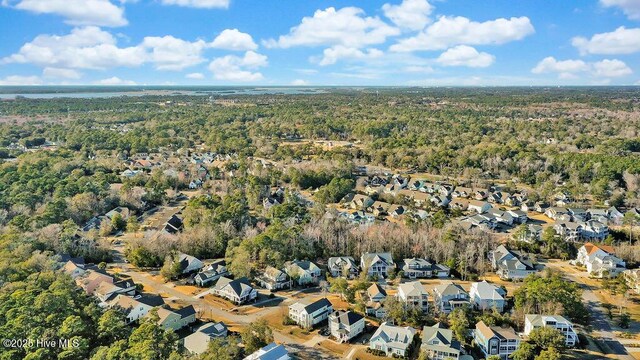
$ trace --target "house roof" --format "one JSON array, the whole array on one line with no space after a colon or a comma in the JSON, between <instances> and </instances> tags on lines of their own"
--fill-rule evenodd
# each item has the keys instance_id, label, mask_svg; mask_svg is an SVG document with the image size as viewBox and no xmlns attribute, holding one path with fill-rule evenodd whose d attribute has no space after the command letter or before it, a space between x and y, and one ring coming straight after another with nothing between
<instances>
[{"instance_id":1,"label":"house roof","mask_svg":"<svg viewBox=\"0 0 640 360\"><path fill-rule=\"evenodd\" d=\"M587 254L591 255L599 250L601 250L610 254L615 254L615 251L613 247L606 245L596 245L590 242L586 243L585 243L584 247L587 252Z\"/></svg>"},{"instance_id":2,"label":"house roof","mask_svg":"<svg viewBox=\"0 0 640 360\"><path fill-rule=\"evenodd\" d=\"M341 269L345 267L345 266L349 269L353 269L357 268L357 265L353 257L348 256L344 256L342 257L330 257L328 260L328 266L329 268L338 267Z\"/></svg>"},{"instance_id":3,"label":"house roof","mask_svg":"<svg viewBox=\"0 0 640 360\"><path fill-rule=\"evenodd\" d=\"M310 314L320 309L327 307L332 307L332 305L330 301L326 298L322 298L320 299L315 301L307 304L303 301L296 303L303 307L304 311Z\"/></svg>"},{"instance_id":4,"label":"house roof","mask_svg":"<svg viewBox=\"0 0 640 360\"><path fill-rule=\"evenodd\" d=\"M371 338L373 340L379 338L390 346L394 348L406 349L412 342L415 334L416 330L410 327L402 327L390 325L385 322L380 325Z\"/></svg>"},{"instance_id":5,"label":"house roof","mask_svg":"<svg viewBox=\"0 0 640 360\"><path fill-rule=\"evenodd\" d=\"M571 324L571 322L564 317L560 315L549 315L529 314L525 314L525 320L531 323L534 327L543 326L549 321L553 321L558 323L562 323Z\"/></svg>"},{"instance_id":6,"label":"house roof","mask_svg":"<svg viewBox=\"0 0 640 360\"><path fill-rule=\"evenodd\" d=\"M496 286L485 281L480 282L476 282L472 284L472 288L476 289L475 293L482 299L504 300L504 291Z\"/></svg>"},{"instance_id":7,"label":"house roof","mask_svg":"<svg viewBox=\"0 0 640 360\"><path fill-rule=\"evenodd\" d=\"M222 322L216 322L218 323L210 322L199 327L196 331L196 332L200 332L206 334L210 336L218 336L222 334L227 330L227 326Z\"/></svg>"},{"instance_id":8,"label":"house roof","mask_svg":"<svg viewBox=\"0 0 640 360\"><path fill-rule=\"evenodd\" d=\"M249 284L249 279L243 278L232 280L228 278L224 277L220 277L213 288L217 289L221 289L225 287L225 286L229 286L233 291L236 295L240 296L244 290L253 288Z\"/></svg>"},{"instance_id":9,"label":"house roof","mask_svg":"<svg viewBox=\"0 0 640 360\"><path fill-rule=\"evenodd\" d=\"M362 255L362 261L365 267L367 267L374 263L378 261L382 261L384 263L388 265L393 265L394 263L392 258L391 253L387 252L383 253L366 253Z\"/></svg>"},{"instance_id":10,"label":"house roof","mask_svg":"<svg viewBox=\"0 0 640 360\"><path fill-rule=\"evenodd\" d=\"M288 353L286 349L283 345L277 345L276 343L272 343L258 350L245 358L244 360L278 360L287 357Z\"/></svg>"},{"instance_id":11,"label":"house roof","mask_svg":"<svg viewBox=\"0 0 640 360\"><path fill-rule=\"evenodd\" d=\"M483 334L485 339L489 339L495 337L502 340L515 339L519 339L518 335L517 335L512 327L505 328L494 326L488 327L482 320L476 324L476 330Z\"/></svg>"},{"instance_id":12,"label":"house roof","mask_svg":"<svg viewBox=\"0 0 640 360\"><path fill-rule=\"evenodd\" d=\"M386 297L387 295L386 291L378 284L377 283L373 283L367 290L367 295L368 293L369 297L374 297L380 294Z\"/></svg>"},{"instance_id":13,"label":"house roof","mask_svg":"<svg viewBox=\"0 0 640 360\"><path fill-rule=\"evenodd\" d=\"M335 322L349 326L354 324L363 319L364 317L354 312L350 311L335 311L332 315L332 321Z\"/></svg>"},{"instance_id":14,"label":"house roof","mask_svg":"<svg viewBox=\"0 0 640 360\"><path fill-rule=\"evenodd\" d=\"M407 296L413 296L427 294L427 292L424 286L418 281L413 281L415 282L411 282L400 284L398 287L398 293L402 292L404 294Z\"/></svg>"},{"instance_id":15,"label":"house roof","mask_svg":"<svg viewBox=\"0 0 640 360\"><path fill-rule=\"evenodd\" d=\"M194 309L193 305L188 305L190 306L187 306L175 311L175 313L179 314L181 317L182 318L183 318L194 315L196 314L195 307Z\"/></svg>"},{"instance_id":16,"label":"house roof","mask_svg":"<svg viewBox=\"0 0 640 360\"><path fill-rule=\"evenodd\" d=\"M424 326L422 333L422 347L425 348L451 353L459 353L460 349L460 343L453 338L453 331L442 327L441 323L438 323L431 327ZM435 340L438 344L430 344Z\"/></svg>"},{"instance_id":17,"label":"house roof","mask_svg":"<svg viewBox=\"0 0 640 360\"><path fill-rule=\"evenodd\" d=\"M434 290L436 292L441 296L445 296L463 294L468 294L459 284L449 283L445 284L443 284L435 287Z\"/></svg>"}]
</instances>

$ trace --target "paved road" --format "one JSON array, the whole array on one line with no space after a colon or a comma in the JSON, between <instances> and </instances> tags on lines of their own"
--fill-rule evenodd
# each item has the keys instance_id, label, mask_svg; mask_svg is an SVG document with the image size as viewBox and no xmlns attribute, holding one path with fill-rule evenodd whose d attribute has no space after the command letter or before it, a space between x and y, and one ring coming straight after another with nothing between
<instances>
[{"instance_id":1,"label":"paved road","mask_svg":"<svg viewBox=\"0 0 640 360\"><path fill-rule=\"evenodd\" d=\"M548 263L545 265L558 269L569 280L579 284L583 291L582 296L584 302L591 317L590 324L594 332L598 334L601 339L606 339L601 341L610 348L613 353L621 360L636 360L627 351L621 341L626 340L618 338L611 325L605 309L601 306L601 302L590 285L586 284L583 278L587 277L587 273L578 272L570 265L565 262Z\"/></svg>"}]
</instances>

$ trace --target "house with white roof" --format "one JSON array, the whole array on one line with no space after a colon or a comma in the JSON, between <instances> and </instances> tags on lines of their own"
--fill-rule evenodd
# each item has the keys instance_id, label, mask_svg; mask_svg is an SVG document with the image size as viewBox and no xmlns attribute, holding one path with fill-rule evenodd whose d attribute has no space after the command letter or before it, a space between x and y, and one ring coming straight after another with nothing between
<instances>
[{"instance_id":1,"label":"house with white roof","mask_svg":"<svg viewBox=\"0 0 640 360\"><path fill-rule=\"evenodd\" d=\"M332 277L345 277L351 279L357 277L359 273L358 265L355 261L353 257L347 256L343 256L341 257L330 257L328 260L328 270Z\"/></svg>"},{"instance_id":2,"label":"house with white roof","mask_svg":"<svg viewBox=\"0 0 640 360\"><path fill-rule=\"evenodd\" d=\"M527 337L534 329L548 327L554 328L564 335L565 339L565 345L568 347L574 347L579 341L578 335L575 331L571 322L562 316L558 315L549 315L527 314L525 317L525 328L524 333Z\"/></svg>"},{"instance_id":3,"label":"house with white roof","mask_svg":"<svg viewBox=\"0 0 640 360\"><path fill-rule=\"evenodd\" d=\"M255 352L244 358L244 360L290 360L291 358L288 353L287 349L283 345L279 345L275 343L271 343L266 346L260 349Z\"/></svg>"},{"instance_id":4,"label":"house with white roof","mask_svg":"<svg viewBox=\"0 0 640 360\"><path fill-rule=\"evenodd\" d=\"M428 311L428 293L423 285L418 281L404 283L399 285L397 294L396 295L398 299L402 302L408 307L415 307L420 309L425 312Z\"/></svg>"},{"instance_id":5,"label":"house with white roof","mask_svg":"<svg viewBox=\"0 0 640 360\"><path fill-rule=\"evenodd\" d=\"M532 259L528 255L518 251L508 249L503 245L499 245L490 255L492 266L500 278L507 280L520 280L537 271Z\"/></svg>"},{"instance_id":6,"label":"house with white roof","mask_svg":"<svg viewBox=\"0 0 640 360\"><path fill-rule=\"evenodd\" d=\"M380 326L371 337L369 345L370 349L383 352L388 356L398 356L403 357L408 355L410 347L413 343L416 330L410 327L404 327L394 326L384 322Z\"/></svg>"},{"instance_id":7,"label":"house with white roof","mask_svg":"<svg viewBox=\"0 0 640 360\"><path fill-rule=\"evenodd\" d=\"M481 282L476 282L472 283L470 291L470 300L474 308L476 309L485 311L495 309L501 313L504 311L506 300L505 301L506 292L505 290L485 281Z\"/></svg>"}]
</instances>

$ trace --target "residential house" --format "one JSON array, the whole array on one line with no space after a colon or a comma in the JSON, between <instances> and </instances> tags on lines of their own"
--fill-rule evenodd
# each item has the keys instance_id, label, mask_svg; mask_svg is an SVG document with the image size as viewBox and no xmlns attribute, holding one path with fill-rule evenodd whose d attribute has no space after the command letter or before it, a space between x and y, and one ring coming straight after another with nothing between
<instances>
[{"instance_id":1,"label":"residential house","mask_svg":"<svg viewBox=\"0 0 640 360\"><path fill-rule=\"evenodd\" d=\"M491 356L497 355L503 360L509 359L510 355L517 350L520 344L520 339L512 327L505 327L505 328L494 326L488 327L482 320L475 325L474 338L476 344L487 358Z\"/></svg>"},{"instance_id":2,"label":"residential house","mask_svg":"<svg viewBox=\"0 0 640 360\"><path fill-rule=\"evenodd\" d=\"M634 269L632 270L627 270L623 271L626 282L630 289L634 291L638 294L640 294L640 269Z\"/></svg>"},{"instance_id":3,"label":"residential house","mask_svg":"<svg viewBox=\"0 0 640 360\"><path fill-rule=\"evenodd\" d=\"M450 201L449 206L451 209L456 210L466 211L468 209L469 205L469 201L464 198L455 198Z\"/></svg>"},{"instance_id":4,"label":"residential house","mask_svg":"<svg viewBox=\"0 0 640 360\"><path fill-rule=\"evenodd\" d=\"M218 261L207 266L202 269L199 273L194 276L194 281L198 286L203 287L208 286L216 281L221 277L229 274L225 261Z\"/></svg>"},{"instance_id":5,"label":"residential house","mask_svg":"<svg viewBox=\"0 0 640 360\"><path fill-rule=\"evenodd\" d=\"M556 233L566 241L575 242L581 239L581 236L583 232L583 226L579 223L575 222L558 220L554 223L553 227Z\"/></svg>"},{"instance_id":6,"label":"residential house","mask_svg":"<svg viewBox=\"0 0 640 360\"><path fill-rule=\"evenodd\" d=\"M285 270L286 274L290 276L291 279L301 286L312 284L318 284L320 280L322 274L321 270L317 265L310 261L305 260L303 261L295 260L285 264Z\"/></svg>"},{"instance_id":7,"label":"residential house","mask_svg":"<svg viewBox=\"0 0 640 360\"><path fill-rule=\"evenodd\" d=\"M280 270L270 266L269 266L264 270L263 274L258 277L257 280L261 287L273 291L284 289L289 289L292 285L292 281L290 276L286 273Z\"/></svg>"},{"instance_id":8,"label":"residential house","mask_svg":"<svg viewBox=\"0 0 640 360\"><path fill-rule=\"evenodd\" d=\"M460 358L461 346L460 342L454 339L453 332L452 330L444 328L440 322L430 327L425 326L423 329L421 339L421 351L426 352L429 359L436 360L457 360Z\"/></svg>"},{"instance_id":9,"label":"residential house","mask_svg":"<svg viewBox=\"0 0 640 360\"><path fill-rule=\"evenodd\" d=\"M395 270L395 264L390 253L366 253L361 256L361 267L362 271L366 271L368 276L380 278L385 278L388 276L389 272Z\"/></svg>"},{"instance_id":10,"label":"residential house","mask_svg":"<svg viewBox=\"0 0 640 360\"><path fill-rule=\"evenodd\" d=\"M493 207L488 202L477 200L469 200L468 206L468 210L470 211L474 211L479 214L482 214L486 212Z\"/></svg>"},{"instance_id":11,"label":"residential house","mask_svg":"<svg viewBox=\"0 0 640 360\"><path fill-rule=\"evenodd\" d=\"M415 307L420 309L425 312L428 311L428 293L423 285L418 281L404 283L399 285L397 294L396 295L398 299L402 302L408 307Z\"/></svg>"},{"instance_id":12,"label":"residential house","mask_svg":"<svg viewBox=\"0 0 640 360\"><path fill-rule=\"evenodd\" d=\"M366 311L367 315L373 316L377 318L383 318L386 314L384 307L384 300L386 299L387 295L386 291L377 283L373 283L367 290L366 292L368 300L366 304Z\"/></svg>"},{"instance_id":13,"label":"residential house","mask_svg":"<svg viewBox=\"0 0 640 360\"><path fill-rule=\"evenodd\" d=\"M416 334L416 330L410 327L404 327L394 326L384 322L379 327L372 336L370 340L369 347L370 349L383 352L388 356L394 356L403 357L408 356Z\"/></svg>"},{"instance_id":14,"label":"residential house","mask_svg":"<svg viewBox=\"0 0 640 360\"><path fill-rule=\"evenodd\" d=\"M163 231L164 231L170 234L175 234L181 232L184 226L184 224L182 218L179 214L174 214L169 218L165 224L163 224Z\"/></svg>"},{"instance_id":15,"label":"residential house","mask_svg":"<svg viewBox=\"0 0 640 360\"><path fill-rule=\"evenodd\" d=\"M357 194L356 194L350 204L351 209L361 210L365 210L371 206L373 205L374 201L371 197L363 195Z\"/></svg>"},{"instance_id":16,"label":"residential house","mask_svg":"<svg viewBox=\"0 0 640 360\"><path fill-rule=\"evenodd\" d=\"M388 214L392 217L398 217L402 215L406 212L406 209L401 205L391 205L388 210Z\"/></svg>"},{"instance_id":17,"label":"residential house","mask_svg":"<svg viewBox=\"0 0 640 360\"><path fill-rule=\"evenodd\" d=\"M491 215L491 216L495 217L496 221L503 224L511 226L514 222L514 218L513 217L509 212L500 210L498 209L490 209L487 211L487 215Z\"/></svg>"},{"instance_id":18,"label":"residential house","mask_svg":"<svg viewBox=\"0 0 640 360\"><path fill-rule=\"evenodd\" d=\"M225 338L228 334L228 328L224 323L220 322L215 323L210 322L201 326L192 334L184 338L183 345L186 350L191 354L199 355L205 352L208 348L208 344L212 339L219 338Z\"/></svg>"},{"instance_id":19,"label":"residential house","mask_svg":"<svg viewBox=\"0 0 640 360\"><path fill-rule=\"evenodd\" d=\"M506 291L503 289L485 281L477 282L472 283L470 291L470 299L475 309L486 311L495 309L500 313L504 312Z\"/></svg>"},{"instance_id":20,"label":"residential house","mask_svg":"<svg viewBox=\"0 0 640 360\"><path fill-rule=\"evenodd\" d=\"M183 253L179 253L177 259L180 264L181 274L188 274L200 271L204 266L203 262L196 258L192 256Z\"/></svg>"},{"instance_id":21,"label":"residential house","mask_svg":"<svg viewBox=\"0 0 640 360\"><path fill-rule=\"evenodd\" d=\"M469 198L474 195L473 194L474 192L472 188L458 186L457 188L456 186L451 195L451 196L455 198Z\"/></svg>"},{"instance_id":22,"label":"residential house","mask_svg":"<svg viewBox=\"0 0 640 360\"><path fill-rule=\"evenodd\" d=\"M104 273L104 271L100 269L92 269L88 270L80 276L76 277L75 280L76 284L80 287L89 295L93 295L95 290L103 283L107 283L111 284L114 282L114 278L111 275Z\"/></svg>"},{"instance_id":23,"label":"residential house","mask_svg":"<svg viewBox=\"0 0 640 360\"><path fill-rule=\"evenodd\" d=\"M125 207L116 207L105 214L105 217L109 219L112 222L116 214L119 214L120 216L123 220L127 220L131 214L131 210Z\"/></svg>"},{"instance_id":24,"label":"residential house","mask_svg":"<svg viewBox=\"0 0 640 360\"><path fill-rule=\"evenodd\" d=\"M529 243L535 243L540 242L543 229L542 226L535 224L527 224L525 230L517 240L522 241Z\"/></svg>"},{"instance_id":25,"label":"residential house","mask_svg":"<svg viewBox=\"0 0 640 360\"><path fill-rule=\"evenodd\" d=\"M255 352L244 358L244 360L290 360L291 358L288 354L288 352L284 346L285 345L278 345L275 343L271 343L266 346L260 349Z\"/></svg>"},{"instance_id":26,"label":"residential house","mask_svg":"<svg viewBox=\"0 0 640 360\"><path fill-rule=\"evenodd\" d=\"M161 307L157 308L158 324L162 329L167 330L171 329L177 331L195 322L196 320L196 312L193 306L191 305L188 306L175 311L171 309ZM149 317L149 314L145 315Z\"/></svg>"},{"instance_id":27,"label":"residential house","mask_svg":"<svg viewBox=\"0 0 640 360\"><path fill-rule=\"evenodd\" d=\"M212 289L212 293L216 295L224 298L238 305L243 304L256 299L257 297L257 291L251 286L246 278L232 280L226 277L220 277Z\"/></svg>"},{"instance_id":28,"label":"residential house","mask_svg":"<svg viewBox=\"0 0 640 360\"><path fill-rule=\"evenodd\" d=\"M598 245L588 242L579 249L576 261L575 262L585 266L588 274L591 276L599 278L606 277L614 277L626 269L626 263L615 255L615 251L611 246L605 245Z\"/></svg>"},{"instance_id":29,"label":"residential house","mask_svg":"<svg viewBox=\"0 0 640 360\"><path fill-rule=\"evenodd\" d=\"M562 215L568 214L568 210L566 208L560 207L550 207L545 209L544 213L547 217L551 219L556 220Z\"/></svg>"},{"instance_id":30,"label":"residential house","mask_svg":"<svg viewBox=\"0 0 640 360\"><path fill-rule=\"evenodd\" d=\"M433 291L434 299L434 304L436 311L448 314L457 308L470 305L470 295L458 284L450 283L446 283L435 287Z\"/></svg>"},{"instance_id":31,"label":"residential house","mask_svg":"<svg viewBox=\"0 0 640 360\"><path fill-rule=\"evenodd\" d=\"M289 306L289 317L297 324L301 327L306 329L310 329L328 318L333 311L333 306L325 297L316 301L309 303L306 301L297 302Z\"/></svg>"},{"instance_id":32,"label":"residential house","mask_svg":"<svg viewBox=\"0 0 640 360\"><path fill-rule=\"evenodd\" d=\"M410 258L408 259L404 259L402 269L404 276L410 279L423 278L429 278L433 276L433 264L425 259L419 258Z\"/></svg>"},{"instance_id":33,"label":"residential house","mask_svg":"<svg viewBox=\"0 0 640 360\"><path fill-rule=\"evenodd\" d=\"M596 220L589 220L582 223L582 230L581 235L582 239L589 241L604 241L609 234L608 226L603 223Z\"/></svg>"},{"instance_id":34,"label":"residential house","mask_svg":"<svg viewBox=\"0 0 640 360\"><path fill-rule=\"evenodd\" d=\"M513 222L522 224L527 222L529 218L526 212L521 210L508 210L507 213L513 218Z\"/></svg>"},{"instance_id":35,"label":"residential house","mask_svg":"<svg viewBox=\"0 0 640 360\"><path fill-rule=\"evenodd\" d=\"M621 212L615 207L610 207L607 211L609 222L611 224L617 225L621 225L624 217L624 214Z\"/></svg>"},{"instance_id":36,"label":"residential house","mask_svg":"<svg viewBox=\"0 0 640 360\"><path fill-rule=\"evenodd\" d=\"M527 314L525 317L525 327L524 334L528 336L534 329L546 327L554 328L564 335L565 339L565 345L568 347L574 347L579 341L578 335L575 331L571 322L562 316L558 315L547 315Z\"/></svg>"},{"instance_id":37,"label":"residential house","mask_svg":"<svg viewBox=\"0 0 640 360\"><path fill-rule=\"evenodd\" d=\"M330 257L328 260L328 270L332 277L345 277L351 279L357 277L359 273L359 268L353 257L347 256L341 257Z\"/></svg>"},{"instance_id":38,"label":"residential house","mask_svg":"<svg viewBox=\"0 0 640 360\"><path fill-rule=\"evenodd\" d=\"M94 290L93 295L98 298L101 302L105 303L112 299L116 296L120 294L131 296L134 296L136 292L136 284L130 279L116 281L112 283L107 281L100 283L96 289Z\"/></svg>"},{"instance_id":39,"label":"residential house","mask_svg":"<svg viewBox=\"0 0 640 360\"><path fill-rule=\"evenodd\" d=\"M138 320L147 314L153 308L163 305L165 303L160 296L141 296L135 298L120 294L118 295L108 303L108 307L121 309L124 313L128 324Z\"/></svg>"},{"instance_id":40,"label":"residential house","mask_svg":"<svg viewBox=\"0 0 640 360\"><path fill-rule=\"evenodd\" d=\"M370 210L374 216L384 216L388 214L388 209L392 206L388 203L379 201L376 201L371 205Z\"/></svg>"},{"instance_id":41,"label":"residential house","mask_svg":"<svg viewBox=\"0 0 640 360\"><path fill-rule=\"evenodd\" d=\"M579 208L567 208L568 213L569 213L574 221L586 221L588 216L588 215L585 209Z\"/></svg>"},{"instance_id":42,"label":"residential house","mask_svg":"<svg viewBox=\"0 0 640 360\"><path fill-rule=\"evenodd\" d=\"M349 341L363 332L365 327L365 320L363 316L351 311L335 311L329 315L328 320L330 332L333 337L335 337L337 342L341 343Z\"/></svg>"},{"instance_id":43,"label":"residential house","mask_svg":"<svg viewBox=\"0 0 640 360\"><path fill-rule=\"evenodd\" d=\"M491 261L493 268L502 279L509 280L514 280L523 279L527 276L536 272L537 270L532 259L527 255L519 251L511 250L507 249L504 245L499 245L491 254Z\"/></svg>"}]
</instances>

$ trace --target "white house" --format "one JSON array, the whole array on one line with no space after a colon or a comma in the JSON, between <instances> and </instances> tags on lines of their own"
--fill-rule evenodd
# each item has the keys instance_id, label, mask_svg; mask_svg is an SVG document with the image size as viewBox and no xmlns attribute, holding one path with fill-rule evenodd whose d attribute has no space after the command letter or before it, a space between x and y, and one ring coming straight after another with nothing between
<instances>
[{"instance_id":1,"label":"white house","mask_svg":"<svg viewBox=\"0 0 640 360\"><path fill-rule=\"evenodd\" d=\"M582 246L578 251L577 259L574 262L584 265L589 275L594 277L601 278L607 276L614 277L626 269L626 263L621 259L615 256L615 251L611 246L603 245L599 245L599 246L589 242Z\"/></svg>"},{"instance_id":2,"label":"white house","mask_svg":"<svg viewBox=\"0 0 640 360\"><path fill-rule=\"evenodd\" d=\"M108 303L108 307L113 307L120 308L125 314L128 324L138 320L146 315L152 309L163 304L162 298L154 296L142 297L135 299L129 296L120 294Z\"/></svg>"},{"instance_id":3,"label":"white house","mask_svg":"<svg viewBox=\"0 0 640 360\"><path fill-rule=\"evenodd\" d=\"M467 209L471 211L475 211L476 213L481 214L486 212L493 207L488 202L476 200L469 200L468 206Z\"/></svg>"},{"instance_id":4,"label":"white house","mask_svg":"<svg viewBox=\"0 0 640 360\"><path fill-rule=\"evenodd\" d=\"M404 276L410 279L423 278L427 278L432 277L433 273L433 264L425 259L419 258L408 258L403 261L402 271Z\"/></svg>"},{"instance_id":5,"label":"white house","mask_svg":"<svg viewBox=\"0 0 640 360\"><path fill-rule=\"evenodd\" d=\"M481 282L476 282L472 283L470 291L470 299L475 309L482 310L491 310L495 308L498 312L502 313L504 310L506 293L503 289L496 286L485 281Z\"/></svg>"},{"instance_id":6,"label":"white house","mask_svg":"<svg viewBox=\"0 0 640 360\"><path fill-rule=\"evenodd\" d=\"M535 329L545 327L550 327L555 329L565 336L565 345L568 347L574 347L579 341L578 335L574 330L572 323L562 316L558 315L547 315L527 314L525 317L525 329L524 334L528 336Z\"/></svg>"},{"instance_id":7,"label":"white house","mask_svg":"<svg viewBox=\"0 0 640 360\"><path fill-rule=\"evenodd\" d=\"M384 352L388 356L392 356L394 355L402 357L407 356L409 348L413 342L416 330L410 327L402 327L390 325L385 322L380 325L380 326L371 337L369 347L370 349Z\"/></svg>"},{"instance_id":8,"label":"white house","mask_svg":"<svg viewBox=\"0 0 640 360\"><path fill-rule=\"evenodd\" d=\"M395 270L395 264L390 253L366 253L361 256L361 267L362 271L367 271L367 275L370 276L380 278L386 278L391 270Z\"/></svg>"},{"instance_id":9,"label":"white house","mask_svg":"<svg viewBox=\"0 0 640 360\"><path fill-rule=\"evenodd\" d=\"M640 294L640 269L635 269L631 270L626 270L624 271L624 275L626 282L630 289L634 291L638 294Z\"/></svg>"},{"instance_id":10,"label":"white house","mask_svg":"<svg viewBox=\"0 0 640 360\"><path fill-rule=\"evenodd\" d=\"M223 322L214 323L210 322L201 326L192 334L184 338L183 345L184 347L189 353L198 355L204 353L207 349L210 341L215 338L223 338L227 336L228 332L227 326Z\"/></svg>"},{"instance_id":11,"label":"white house","mask_svg":"<svg viewBox=\"0 0 640 360\"><path fill-rule=\"evenodd\" d=\"M198 259L192 256L183 253L179 253L178 260L180 263L180 267L183 274L187 274L201 270L205 265Z\"/></svg>"},{"instance_id":12,"label":"white house","mask_svg":"<svg viewBox=\"0 0 640 360\"><path fill-rule=\"evenodd\" d=\"M322 274L321 270L317 265L310 261L301 261L295 260L284 265L286 274L290 276L298 285L302 286L310 284L318 284L320 280Z\"/></svg>"},{"instance_id":13,"label":"white house","mask_svg":"<svg viewBox=\"0 0 640 360\"><path fill-rule=\"evenodd\" d=\"M224 298L236 304L243 304L256 299L257 297L257 292L249 283L247 279L243 278L234 280L224 277L220 277L212 289L212 293L216 295Z\"/></svg>"},{"instance_id":14,"label":"white house","mask_svg":"<svg viewBox=\"0 0 640 360\"><path fill-rule=\"evenodd\" d=\"M338 342L347 342L349 341L363 332L365 327L365 320L363 316L351 311L335 311L329 315L328 319L330 332L333 337L335 337Z\"/></svg>"},{"instance_id":15,"label":"white house","mask_svg":"<svg viewBox=\"0 0 640 360\"><path fill-rule=\"evenodd\" d=\"M428 311L428 293L423 285L418 281L404 283L399 285L397 294L397 298L407 306L410 307L415 307L419 308L425 312Z\"/></svg>"},{"instance_id":16,"label":"white house","mask_svg":"<svg viewBox=\"0 0 640 360\"><path fill-rule=\"evenodd\" d=\"M449 313L457 308L470 304L470 296L459 284L449 283L445 283L434 288L433 292L436 311L444 313Z\"/></svg>"},{"instance_id":17,"label":"white house","mask_svg":"<svg viewBox=\"0 0 640 360\"><path fill-rule=\"evenodd\" d=\"M275 343L271 343L266 346L260 349L255 352L244 358L244 360L290 360L291 358L288 354L288 352L284 346L285 345L278 345Z\"/></svg>"},{"instance_id":18,"label":"white house","mask_svg":"<svg viewBox=\"0 0 640 360\"><path fill-rule=\"evenodd\" d=\"M338 277L355 278L359 273L358 265L355 261L353 257L347 256L340 257L330 257L328 260L328 270L332 277Z\"/></svg>"},{"instance_id":19,"label":"white house","mask_svg":"<svg viewBox=\"0 0 640 360\"><path fill-rule=\"evenodd\" d=\"M293 304L289 306L289 317L297 324L303 328L309 329L312 328L319 323L327 319L333 310L332 304L325 298L323 298L308 304L302 301Z\"/></svg>"},{"instance_id":20,"label":"white house","mask_svg":"<svg viewBox=\"0 0 640 360\"><path fill-rule=\"evenodd\" d=\"M508 249L503 245L499 245L491 254L491 262L494 269L501 278L507 280L523 279L527 276L536 272L537 270L531 258L527 255L518 251Z\"/></svg>"}]
</instances>

